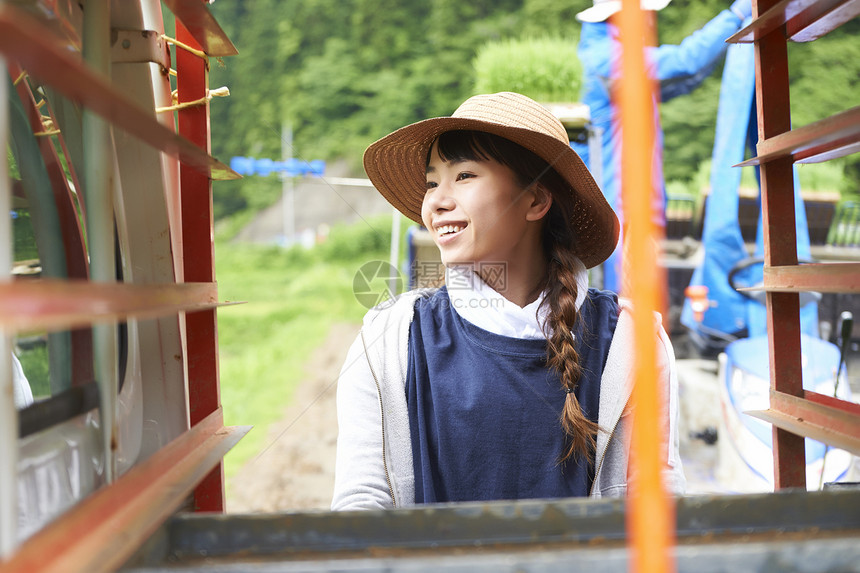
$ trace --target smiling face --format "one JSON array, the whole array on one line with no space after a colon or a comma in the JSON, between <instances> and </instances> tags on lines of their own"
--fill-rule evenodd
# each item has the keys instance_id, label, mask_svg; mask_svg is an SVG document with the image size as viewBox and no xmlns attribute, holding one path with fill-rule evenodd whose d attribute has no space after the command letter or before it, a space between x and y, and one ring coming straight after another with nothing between
<instances>
[{"instance_id":1,"label":"smiling face","mask_svg":"<svg viewBox=\"0 0 860 573\"><path fill-rule=\"evenodd\" d=\"M427 167L427 188L422 207L422 220L439 248L443 264L506 263L509 272L534 266L534 261L543 259L540 233L541 221L551 202L549 195L537 186L525 187L511 168L488 157L481 157L482 152L461 154L474 157L451 157L446 160L440 155L438 141L432 146Z\"/></svg>"}]
</instances>

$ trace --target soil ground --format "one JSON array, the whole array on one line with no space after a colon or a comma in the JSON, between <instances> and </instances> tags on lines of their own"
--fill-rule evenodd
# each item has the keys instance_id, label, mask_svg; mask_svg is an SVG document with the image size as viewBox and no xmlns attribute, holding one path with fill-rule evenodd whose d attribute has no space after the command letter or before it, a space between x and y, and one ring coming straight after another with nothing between
<instances>
[{"instance_id":1,"label":"soil ground","mask_svg":"<svg viewBox=\"0 0 860 573\"><path fill-rule=\"evenodd\" d=\"M337 431L336 404L336 381L348 349L361 327L357 324L337 324L331 330L325 342L308 358L305 380L297 387L294 395L281 420L269 428L265 447L230 479L227 485L227 511L231 513L264 513L286 511L329 510L334 482L334 466Z\"/></svg>"}]
</instances>

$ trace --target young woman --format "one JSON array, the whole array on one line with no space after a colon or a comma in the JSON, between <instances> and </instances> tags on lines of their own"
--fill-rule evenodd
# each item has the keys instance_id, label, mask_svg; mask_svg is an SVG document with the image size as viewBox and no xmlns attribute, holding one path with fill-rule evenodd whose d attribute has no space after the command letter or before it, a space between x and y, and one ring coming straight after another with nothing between
<instances>
[{"instance_id":1,"label":"young woman","mask_svg":"<svg viewBox=\"0 0 860 573\"><path fill-rule=\"evenodd\" d=\"M616 217L570 143L562 124L542 106L520 94L501 93L471 97L450 117L430 119L402 128L371 145L364 154L365 169L375 186L392 205L427 228L439 248L446 271L446 287L407 293L370 311L344 365L338 384L338 442L333 510L395 507L438 502L578 496L618 496L626 493L629 413L628 403L633 385L631 318L613 293L588 288L587 269L603 262L614 250L620 228ZM684 484L677 439L677 386L672 348L656 318L655 333L665 398L665 480L672 492L683 493Z\"/></svg>"}]
</instances>

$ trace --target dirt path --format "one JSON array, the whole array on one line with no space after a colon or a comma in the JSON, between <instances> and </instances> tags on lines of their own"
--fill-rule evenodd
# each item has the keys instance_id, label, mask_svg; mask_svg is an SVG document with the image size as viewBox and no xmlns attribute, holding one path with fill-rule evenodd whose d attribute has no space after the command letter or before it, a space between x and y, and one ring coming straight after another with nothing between
<instances>
[{"instance_id":1,"label":"dirt path","mask_svg":"<svg viewBox=\"0 0 860 573\"><path fill-rule=\"evenodd\" d=\"M358 332L359 324L338 324L333 326L325 342L311 356L306 365L306 378L296 390L294 397L281 420L270 427L265 449L238 471L228 484L227 511L231 513L255 513L294 510L329 509L334 481L334 466L337 431L336 408L336 380L348 349Z\"/></svg>"}]
</instances>

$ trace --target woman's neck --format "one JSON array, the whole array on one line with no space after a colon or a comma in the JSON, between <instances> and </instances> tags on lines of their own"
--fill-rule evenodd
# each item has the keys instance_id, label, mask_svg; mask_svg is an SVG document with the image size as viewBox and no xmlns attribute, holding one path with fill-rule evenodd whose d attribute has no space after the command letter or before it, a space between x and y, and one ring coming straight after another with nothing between
<instances>
[{"instance_id":1,"label":"woman's neck","mask_svg":"<svg viewBox=\"0 0 860 573\"><path fill-rule=\"evenodd\" d=\"M477 272L483 281L506 299L522 308L535 301L544 288L547 269L547 263L543 256L539 256L515 263L509 262L502 267L489 269L478 268Z\"/></svg>"}]
</instances>

